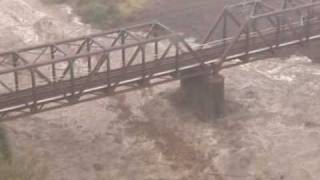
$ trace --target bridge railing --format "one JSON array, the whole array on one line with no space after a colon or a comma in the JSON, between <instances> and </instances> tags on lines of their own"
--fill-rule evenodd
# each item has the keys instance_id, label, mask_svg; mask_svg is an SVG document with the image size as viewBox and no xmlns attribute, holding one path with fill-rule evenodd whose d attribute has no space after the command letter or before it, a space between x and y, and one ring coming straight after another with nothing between
<instances>
[{"instance_id":1,"label":"bridge railing","mask_svg":"<svg viewBox=\"0 0 320 180\"><path fill-rule=\"evenodd\" d=\"M312 38L318 38L319 32L320 8L320 2L313 0L309 2L293 1L283 0L282 6L279 8L275 8L261 1L254 1L241 5L235 5L225 8L218 19L205 38L202 45L199 49L216 46L225 48L220 48L221 55L216 66L216 73L223 68L250 62L250 55L254 54L258 52L267 51L274 53L276 49L292 44L302 44L309 41ZM231 57L239 57L239 53L244 54L240 62L237 60L230 64L230 60L235 60Z\"/></svg>"},{"instance_id":2,"label":"bridge railing","mask_svg":"<svg viewBox=\"0 0 320 180\"><path fill-rule=\"evenodd\" d=\"M52 84L69 78L88 75L95 68L97 59L101 52L111 52L119 58L113 58L112 68L115 68L115 66L124 67L128 58L132 52L134 48L146 42L150 41L150 39L154 40L155 47L159 45L159 41L165 41L163 37L173 34L170 30L159 23L152 22L123 28L110 31L57 42L40 45L19 49L12 51L0 53L0 94L12 92L30 88L33 80L38 85Z\"/></svg>"},{"instance_id":3,"label":"bridge railing","mask_svg":"<svg viewBox=\"0 0 320 180\"><path fill-rule=\"evenodd\" d=\"M297 44L302 44L311 40L320 39L320 2L315 2L299 5L290 6L284 2L283 8L274 9L258 1L253 1L245 11L246 16L241 16L227 7L204 41L197 47L191 47L180 34L175 33L168 28L159 23L150 23L123 28L78 38L0 53L0 113L6 114L20 110L31 109L31 113L62 106L94 98L131 90L146 85L150 86L189 76L206 73L217 73L224 68L230 67L241 64L251 62L253 55L263 52L269 52L273 53L279 48ZM198 68L195 74L183 73ZM232 6L236 9L240 6ZM228 28L233 30L227 32Z\"/></svg>"},{"instance_id":4,"label":"bridge railing","mask_svg":"<svg viewBox=\"0 0 320 180\"><path fill-rule=\"evenodd\" d=\"M19 109L31 108L35 112L46 103L60 100L75 101L79 101L83 95L88 94L102 90L111 92L127 86L131 89L134 84L142 85L147 81L160 77L173 74L177 75L183 65L179 61L178 55L187 54L192 57L193 64L204 65L199 59L196 52L186 43L183 37L179 34L174 33L164 26L157 23L137 26L123 30L113 31L60 42L36 46L3 53L0 54L0 58L2 58L2 67L0 70L0 92L0 112L10 112ZM155 84L160 82L152 82Z\"/></svg>"}]
</instances>

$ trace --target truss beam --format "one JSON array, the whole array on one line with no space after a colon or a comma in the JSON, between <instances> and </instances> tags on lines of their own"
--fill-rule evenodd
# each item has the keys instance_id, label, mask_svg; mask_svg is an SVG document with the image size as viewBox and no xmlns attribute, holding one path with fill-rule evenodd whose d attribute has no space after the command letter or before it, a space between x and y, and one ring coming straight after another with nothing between
<instances>
[{"instance_id":1,"label":"truss beam","mask_svg":"<svg viewBox=\"0 0 320 180\"><path fill-rule=\"evenodd\" d=\"M225 8L200 45L196 48L189 44L182 35L174 32L160 23L147 23L53 43L29 47L6 52L0 53L0 115L9 116L16 116L44 111L118 93L125 92L139 88L147 87L202 74L218 73L223 69L255 61L258 54L267 53L274 55L279 48L291 47L295 45L301 45L320 39L320 2L315 1L283 0L276 7L272 4L267 4L262 1L254 1L230 6ZM182 73L191 69L196 70L194 74L182 75Z\"/></svg>"}]
</instances>

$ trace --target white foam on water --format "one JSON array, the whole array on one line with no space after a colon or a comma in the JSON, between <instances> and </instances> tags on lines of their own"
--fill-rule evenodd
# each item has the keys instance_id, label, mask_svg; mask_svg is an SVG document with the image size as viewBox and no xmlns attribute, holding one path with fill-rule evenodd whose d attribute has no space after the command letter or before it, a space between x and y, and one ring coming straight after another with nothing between
<instances>
[{"instance_id":1,"label":"white foam on water","mask_svg":"<svg viewBox=\"0 0 320 180\"><path fill-rule=\"evenodd\" d=\"M62 8L68 15L72 16L72 22L79 25L85 25L82 21L80 17L76 15L75 15L73 11L74 11L73 8L68 5L64 4L62 7Z\"/></svg>"}]
</instances>

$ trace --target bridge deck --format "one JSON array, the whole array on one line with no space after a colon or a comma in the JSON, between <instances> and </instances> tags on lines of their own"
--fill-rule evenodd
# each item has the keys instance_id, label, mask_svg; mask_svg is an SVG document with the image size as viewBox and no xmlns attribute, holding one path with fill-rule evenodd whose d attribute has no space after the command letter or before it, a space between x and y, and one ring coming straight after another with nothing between
<instances>
[{"instance_id":1,"label":"bridge deck","mask_svg":"<svg viewBox=\"0 0 320 180\"><path fill-rule=\"evenodd\" d=\"M138 35L138 31L130 32L131 28L119 31L113 31L104 35L116 32L117 36L112 36L112 43L105 45L106 41L98 41L102 34L70 40L53 44L33 47L11 52L7 52L0 54L5 59L11 56L11 67L0 70L0 78L3 77L1 84L7 92L0 93L0 112L4 113L30 108L34 111L41 111L44 104L64 100L71 102L80 102L85 95L101 91L106 95L136 88L140 85L147 86L187 77L182 76L182 72L189 69L198 69L195 74L188 74L192 76L203 73L217 73L222 69L245 63L251 62L253 55L268 51L273 53L276 49L317 40L320 38L320 21L314 15L307 24L301 23L299 19L258 30L255 25L253 30L249 32L248 27L262 18L276 17L270 22L277 21L281 12L287 13L306 10L310 12L310 7L315 7L320 3L312 3L312 5L305 5L271 13L256 16L239 27L239 32L231 38L225 37L219 41L207 42L197 47L191 47L180 34L175 34L163 26L158 24L145 25L137 27L152 28L143 35ZM45 49L35 56L35 63L31 63L21 54L43 48L50 49L51 59L44 55ZM78 42L76 53L70 56L58 46ZM21 72L29 73L31 77L27 83L29 87L22 87ZM74 71L85 59L87 73L78 74ZM115 52L122 57L115 62L110 55ZM60 74L55 66L60 63L65 66ZM8 79L9 75L13 75L9 83L3 83ZM50 73L42 70L50 67ZM44 60L38 61L42 55ZM116 45L118 41L123 43ZM128 37L133 37L129 41Z\"/></svg>"}]
</instances>

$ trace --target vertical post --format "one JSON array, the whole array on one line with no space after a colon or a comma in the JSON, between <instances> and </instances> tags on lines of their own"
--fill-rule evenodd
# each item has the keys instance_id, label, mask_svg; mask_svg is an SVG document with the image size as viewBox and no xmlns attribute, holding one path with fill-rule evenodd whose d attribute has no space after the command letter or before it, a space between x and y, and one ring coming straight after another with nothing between
<instances>
[{"instance_id":1,"label":"vertical post","mask_svg":"<svg viewBox=\"0 0 320 180\"><path fill-rule=\"evenodd\" d=\"M110 56L109 52L106 56L107 62L107 79L108 89L112 88L111 87L111 81L110 76L111 66L110 62L111 64L110 60Z\"/></svg>"},{"instance_id":2,"label":"vertical post","mask_svg":"<svg viewBox=\"0 0 320 180\"><path fill-rule=\"evenodd\" d=\"M311 8L310 12L311 10L310 14L311 18L314 18L315 17L315 13L314 8ZM312 3L314 3L318 0L312 0Z\"/></svg>"},{"instance_id":3,"label":"vertical post","mask_svg":"<svg viewBox=\"0 0 320 180\"><path fill-rule=\"evenodd\" d=\"M146 57L145 46L147 45L140 45L142 46L141 49L142 66L142 79L143 83L145 82L146 72Z\"/></svg>"},{"instance_id":4,"label":"vertical post","mask_svg":"<svg viewBox=\"0 0 320 180\"><path fill-rule=\"evenodd\" d=\"M288 0L284 0L282 5L282 9L286 9L288 5Z\"/></svg>"},{"instance_id":5,"label":"vertical post","mask_svg":"<svg viewBox=\"0 0 320 180\"><path fill-rule=\"evenodd\" d=\"M222 34L223 42L223 46L224 48L222 49L225 49L227 45L226 42L227 34L228 36L227 29L228 23L228 19L226 15L226 13L224 13L223 18L223 30Z\"/></svg>"},{"instance_id":6,"label":"vertical post","mask_svg":"<svg viewBox=\"0 0 320 180\"><path fill-rule=\"evenodd\" d=\"M303 28L304 28L305 34L305 38L306 42L309 42L310 36L310 28L311 28L310 24L310 20L312 17L312 13L310 8L308 8L307 13L306 21Z\"/></svg>"},{"instance_id":7,"label":"vertical post","mask_svg":"<svg viewBox=\"0 0 320 180\"><path fill-rule=\"evenodd\" d=\"M277 24L276 40L276 48L278 48L280 44L281 33L282 19L278 16L276 16L276 22L277 20L276 26Z\"/></svg>"},{"instance_id":8,"label":"vertical post","mask_svg":"<svg viewBox=\"0 0 320 180\"><path fill-rule=\"evenodd\" d=\"M157 39L154 43L154 50L155 56L155 60L158 60L159 58L159 42ZM158 30L158 26L157 24L154 28L154 33L153 35L156 39L159 35Z\"/></svg>"},{"instance_id":9,"label":"vertical post","mask_svg":"<svg viewBox=\"0 0 320 180\"><path fill-rule=\"evenodd\" d=\"M52 63L51 67L52 65L52 73L53 83L55 83L57 79L56 72L56 67L55 63ZM53 45L51 45L50 48L50 52L51 60L54 60L55 56L56 49L55 49Z\"/></svg>"},{"instance_id":10,"label":"vertical post","mask_svg":"<svg viewBox=\"0 0 320 180\"><path fill-rule=\"evenodd\" d=\"M176 46L175 51L175 65L176 75L179 76L179 53L180 55L179 50L179 43L175 41L175 48Z\"/></svg>"},{"instance_id":11,"label":"vertical post","mask_svg":"<svg viewBox=\"0 0 320 180\"><path fill-rule=\"evenodd\" d=\"M88 64L88 72L89 74L92 70L92 59L91 55L89 55L87 60L88 62L87 66ZM91 51L91 42L89 39L86 44L87 53L90 53Z\"/></svg>"},{"instance_id":12,"label":"vertical post","mask_svg":"<svg viewBox=\"0 0 320 180\"><path fill-rule=\"evenodd\" d=\"M75 90L74 87L75 89L74 79L75 75L74 77L74 65L73 61L70 61L69 59L70 72L70 76L71 86L71 90L72 98L73 98L75 94Z\"/></svg>"},{"instance_id":13,"label":"vertical post","mask_svg":"<svg viewBox=\"0 0 320 180\"><path fill-rule=\"evenodd\" d=\"M125 67L126 65L126 49L124 48L121 49L122 59L122 66ZM126 32L124 31L119 32L121 33L121 45L124 45L126 40Z\"/></svg>"},{"instance_id":14,"label":"vertical post","mask_svg":"<svg viewBox=\"0 0 320 180\"><path fill-rule=\"evenodd\" d=\"M158 49L159 45L159 41L157 40L156 39L154 48L155 56L155 60L158 60L159 58L159 47Z\"/></svg>"},{"instance_id":15,"label":"vertical post","mask_svg":"<svg viewBox=\"0 0 320 180\"><path fill-rule=\"evenodd\" d=\"M31 113L33 113L37 112L37 101L36 86L36 80L34 72L34 69L31 69L31 79L32 83L31 81L32 87L32 94L33 104L31 106Z\"/></svg>"},{"instance_id":16,"label":"vertical post","mask_svg":"<svg viewBox=\"0 0 320 180\"><path fill-rule=\"evenodd\" d=\"M245 50L246 55L245 56L245 60L247 61L249 60L250 44L250 38L251 26L252 22L250 19L247 25L246 32L246 33Z\"/></svg>"},{"instance_id":17,"label":"vertical post","mask_svg":"<svg viewBox=\"0 0 320 180\"><path fill-rule=\"evenodd\" d=\"M19 73L18 71L14 71L14 79L15 87L15 91L19 91L20 87L19 86ZM16 54L14 53L12 54L13 58L12 56L13 60L13 64L14 68L18 67L19 63L18 65L18 58Z\"/></svg>"}]
</instances>

